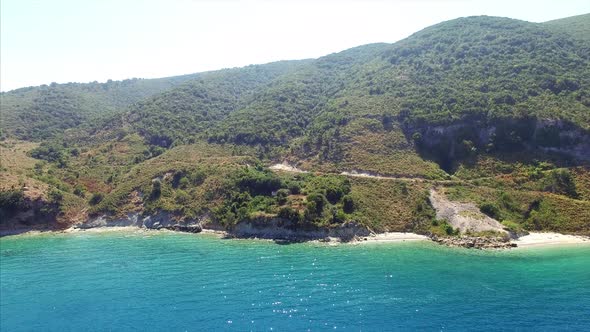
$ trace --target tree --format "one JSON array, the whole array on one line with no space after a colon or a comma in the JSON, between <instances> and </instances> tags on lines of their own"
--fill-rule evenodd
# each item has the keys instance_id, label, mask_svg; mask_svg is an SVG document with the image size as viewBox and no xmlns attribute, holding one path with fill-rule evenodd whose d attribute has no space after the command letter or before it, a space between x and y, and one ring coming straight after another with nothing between
<instances>
[{"instance_id":1,"label":"tree","mask_svg":"<svg viewBox=\"0 0 590 332\"><path fill-rule=\"evenodd\" d=\"M159 198L161 194L161 181L158 179L156 179L152 181L152 190L150 196L151 199L155 200Z\"/></svg>"},{"instance_id":2,"label":"tree","mask_svg":"<svg viewBox=\"0 0 590 332\"><path fill-rule=\"evenodd\" d=\"M315 193L308 195L305 213L306 219L311 220L315 220L321 218L323 214L324 209L328 202L325 196L321 194Z\"/></svg>"},{"instance_id":3,"label":"tree","mask_svg":"<svg viewBox=\"0 0 590 332\"><path fill-rule=\"evenodd\" d=\"M93 194L90 199L89 202L91 205L96 205L102 201L104 197L104 194L102 193L93 193Z\"/></svg>"},{"instance_id":4,"label":"tree","mask_svg":"<svg viewBox=\"0 0 590 332\"><path fill-rule=\"evenodd\" d=\"M277 192L276 196L277 202L279 205L283 205L286 204L288 195L289 195L289 190L287 189L279 189Z\"/></svg>"},{"instance_id":5,"label":"tree","mask_svg":"<svg viewBox=\"0 0 590 332\"><path fill-rule=\"evenodd\" d=\"M343 211L346 213L351 213L353 212L355 207L353 198L349 195L345 195L342 200L343 206Z\"/></svg>"}]
</instances>

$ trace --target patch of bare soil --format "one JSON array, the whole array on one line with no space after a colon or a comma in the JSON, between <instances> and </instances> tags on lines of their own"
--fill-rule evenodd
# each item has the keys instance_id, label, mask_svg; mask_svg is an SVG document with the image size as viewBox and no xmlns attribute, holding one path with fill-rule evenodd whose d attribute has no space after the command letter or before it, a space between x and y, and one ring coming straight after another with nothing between
<instances>
[{"instance_id":1,"label":"patch of bare soil","mask_svg":"<svg viewBox=\"0 0 590 332\"><path fill-rule=\"evenodd\" d=\"M476 233L490 231L502 233L508 233L498 221L482 213L475 204L471 203L452 202L443 194L438 192L434 189L430 189L430 201L436 212L437 219L446 220L454 228L459 229L461 233Z\"/></svg>"}]
</instances>

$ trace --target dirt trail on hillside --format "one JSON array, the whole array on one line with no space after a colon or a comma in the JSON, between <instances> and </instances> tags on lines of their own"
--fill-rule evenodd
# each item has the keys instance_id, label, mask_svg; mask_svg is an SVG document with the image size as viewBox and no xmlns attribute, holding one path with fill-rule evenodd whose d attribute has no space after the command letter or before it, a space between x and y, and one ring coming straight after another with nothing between
<instances>
[{"instance_id":1,"label":"dirt trail on hillside","mask_svg":"<svg viewBox=\"0 0 590 332\"><path fill-rule=\"evenodd\" d=\"M385 180L398 180L418 182L423 182L424 180L423 178L413 177L403 177L389 176L381 175L374 173L365 172L353 170L354 171L347 172L349 171L344 171L339 174L341 175L353 177L370 178Z\"/></svg>"},{"instance_id":2,"label":"dirt trail on hillside","mask_svg":"<svg viewBox=\"0 0 590 332\"><path fill-rule=\"evenodd\" d=\"M436 218L438 219L447 220L452 227L460 230L461 233L470 232L476 232L493 231L501 233L508 233L498 221L480 212L479 208L474 203L468 203L454 202L449 200L442 194L431 188L430 193L430 201L436 212Z\"/></svg>"},{"instance_id":3,"label":"dirt trail on hillside","mask_svg":"<svg viewBox=\"0 0 590 332\"><path fill-rule=\"evenodd\" d=\"M351 177L370 178L384 180L395 180L412 181L421 182L426 181L422 178L416 177L404 177L388 176L372 173L361 171L353 170L351 171L344 171L338 174L341 175ZM281 171L297 173L309 173L309 172L298 168L289 164L285 163L281 163L279 164L275 164L269 167L270 170L277 171Z\"/></svg>"},{"instance_id":4,"label":"dirt trail on hillside","mask_svg":"<svg viewBox=\"0 0 590 332\"><path fill-rule=\"evenodd\" d=\"M269 167L270 170L277 171L283 171L297 173L308 173L308 171L305 171L293 166L286 163L282 163L278 164L275 164Z\"/></svg>"}]
</instances>

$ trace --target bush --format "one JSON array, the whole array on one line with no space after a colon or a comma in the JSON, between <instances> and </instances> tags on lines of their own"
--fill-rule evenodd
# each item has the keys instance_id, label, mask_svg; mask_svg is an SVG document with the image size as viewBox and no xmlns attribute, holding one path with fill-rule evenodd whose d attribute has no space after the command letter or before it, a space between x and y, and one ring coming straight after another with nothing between
<instances>
[{"instance_id":1,"label":"bush","mask_svg":"<svg viewBox=\"0 0 590 332\"><path fill-rule=\"evenodd\" d=\"M454 228L449 224L447 220L440 220L433 218L431 222L430 232L436 235L441 236L454 236L459 234L459 230Z\"/></svg>"},{"instance_id":2,"label":"bush","mask_svg":"<svg viewBox=\"0 0 590 332\"><path fill-rule=\"evenodd\" d=\"M83 186L81 185L77 185L73 191L73 195L74 193L75 195L83 198L84 196L85 198L85 190Z\"/></svg>"},{"instance_id":3,"label":"bush","mask_svg":"<svg viewBox=\"0 0 590 332\"><path fill-rule=\"evenodd\" d=\"M309 191L312 192L323 193L328 201L332 204L335 204L339 202L343 196L349 193L351 189L351 185L349 179L339 176L324 176L312 178L308 185L311 190Z\"/></svg>"},{"instance_id":4,"label":"bush","mask_svg":"<svg viewBox=\"0 0 590 332\"><path fill-rule=\"evenodd\" d=\"M62 202L63 198L63 194L59 189L53 188L49 191L48 195L49 197L49 202L55 204L59 204Z\"/></svg>"},{"instance_id":5,"label":"bush","mask_svg":"<svg viewBox=\"0 0 590 332\"><path fill-rule=\"evenodd\" d=\"M172 182L171 184L173 188L179 188L179 187L183 188L183 189L187 187L182 187L181 182L184 184L188 185L188 181L189 182L185 175L185 172L183 171L176 171L173 176L172 178Z\"/></svg>"},{"instance_id":6,"label":"bush","mask_svg":"<svg viewBox=\"0 0 590 332\"><path fill-rule=\"evenodd\" d=\"M38 147L30 151L30 156L36 159L38 159L56 163L60 167L65 167L67 162L67 156L65 152L64 148L56 144L49 144L43 143Z\"/></svg>"},{"instance_id":7,"label":"bush","mask_svg":"<svg viewBox=\"0 0 590 332\"><path fill-rule=\"evenodd\" d=\"M452 226L445 222L441 226L444 231L447 235L456 235L458 234L458 230L455 230Z\"/></svg>"},{"instance_id":8,"label":"bush","mask_svg":"<svg viewBox=\"0 0 590 332\"><path fill-rule=\"evenodd\" d=\"M178 187L184 189L188 188L190 184L190 180L186 177L182 177L179 181L178 183Z\"/></svg>"},{"instance_id":9,"label":"bush","mask_svg":"<svg viewBox=\"0 0 590 332\"><path fill-rule=\"evenodd\" d=\"M500 213L500 209L494 204L493 203L485 202L480 207L480 211L485 214L492 218L499 220L501 219Z\"/></svg>"},{"instance_id":10,"label":"bush","mask_svg":"<svg viewBox=\"0 0 590 332\"><path fill-rule=\"evenodd\" d=\"M179 204L185 204L189 202L190 200L190 196L186 191L182 190L178 190L176 193L175 197L175 201Z\"/></svg>"},{"instance_id":11,"label":"bush","mask_svg":"<svg viewBox=\"0 0 590 332\"><path fill-rule=\"evenodd\" d=\"M193 185L197 186L202 184L206 178L206 176L205 172L200 170L196 170L191 173L189 179L190 177L190 181Z\"/></svg>"},{"instance_id":12,"label":"bush","mask_svg":"<svg viewBox=\"0 0 590 332\"><path fill-rule=\"evenodd\" d=\"M301 192L301 188L299 184L297 183L290 183L288 186L288 188L291 194L296 195L300 194Z\"/></svg>"},{"instance_id":13,"label":"bush","mask_svg":"<svg viewBox=\"0 0 590 332\"><path fill-rule=\"evenodd\" d=\"M6 191L0 191L0 224L7 218L11 216L19 210L25 207L26 203L24 193L22 190L17 190L14 189Z\"/></svg>"},{"instance_id":14,"label":"bush","mask_svg":"<svg viewBox=\"0 0 590 332\"><path fill-rule=\"evenodd\" d=\"M326 197L331 204L336 204L342 197L350 192L351 188L351 187L350 183L348 179L346 179L340 183L339 186L330 186L326 188Z\"/></svg>"},{"instance_id":15,"label":"bush","mask_svg":"<svg viewBox=\"0 0 590 332\"><path fill-rule=\"evenodd\" d=\"M237 175L236 186L241 189L249 192L254 195L269 195L273 191L279 190L282 184L280 179L273 173L265 171L260 171L248 168Z\"/></svg>"},{"instance_id":16,"label":"bush","mask_svg":"<svg viewBox=\"0 0 590 332\"><path fill-rule=\"evenodd\" d=\"M104 194L102 193L94 193L91 197L89 201L89 204L94 205L96 205L101 202L104 198Z\"/></svg>"},{"instance_id":17,"label":"bush","mask_svg":"<svg viewBox=\"0 0 590 332\"><path fill-rule=\"evenodd\" d=\"M559 225L562 225L566 224L564 216L559 214L547 201L542 199L540 200L536 200L530 205L529 209L528 218L525 220L524 225L526 229L537 230L559 230Z\"/></svg>"},{"instance_id":18,"label":"bush","mask_svg":"<svg viewBox=\"0 0 590 332\"><path fill-rule=\"evenodd\" d=\"M306 206L305 215L306 219L311 220L315 220L321 218L323 214L324 209L328 202L324 195L315 193L311 194L307 197L307 202Z\"/></svg>"},{"instance_id":19,"label":"bush","mask_svg":"<svg viewBox=\"0 0 590 332\"><path fill-rule=\"evenodd\" d=\"M516 234L522 234L524 231L525 233L523 226L520 224L516 222L507 220L503 220L505 221L502 221L502 225L506 228L505 229Z\"/></svg>"},{"instance_id":20,"label":"bush","mask_svg":"<svg viewBox=\"0 0 590 332\"><path fill-rule=\"evenodd\" d=\"M332 222L335 223L342 223L346 221L346 215L342 210L335 208L337 207L332 207L331 212L332 218Z\"/></svg>"},{"instance_id":21,"label":"bush","mask_svg":"<svg viewBox=\"0 0 590 332\"><path fill-rule=\"evenodd\" d=\"M158 179L152 181L152 190L150 194L150 198L153 200L158 199L161 195L161 188L162 184L160 180Z\"/></svg>"},{"instance_id":22,"label":"bush","mask_svg":"<svg viewBox=\"0 0 590 332\"><path fill-rule=\"evenodd\" d=\"M574 179L570 171L566 169L560 169L551 172L549 176L542 181L543 185L543 190L549 192L560 194L567 196L571 198L578 198L579 194L578 196Z\"/></svg>"},{"instance_id":23,"label":"bush","mask_svg":"<svg viewBox=\"0 0 590 332\"><path fill-rule=\"evenodd\" d=\"M345 196L344 196L342 200L343 206L343 211L347 213L351 213L353 212L355 207L353 198L349 195Z\"/></svg>"},{"instance_id":24,"label":"bush","mask_svg":"<svg viewBox=\"0 0 590 332\"><path fill-rule=\"evenodd\" d=\"M283 207L279 210L278 217L280 218L289 220L293 222L297 222L301 221L301 217L300 213L296 210L289 207Z\"/></svg>"},{"instance_id":25,"label":"bush","mask_svg":"<svg viewBox=\"0 0 590 332\"><path fill-rule=\"evenodd\" d=\"M286 204L288 195L289 195L289 190L285 189L279 189L277 192L276 196L277 202L279 205L283 205Z\"/></svg>"}]
</instances>

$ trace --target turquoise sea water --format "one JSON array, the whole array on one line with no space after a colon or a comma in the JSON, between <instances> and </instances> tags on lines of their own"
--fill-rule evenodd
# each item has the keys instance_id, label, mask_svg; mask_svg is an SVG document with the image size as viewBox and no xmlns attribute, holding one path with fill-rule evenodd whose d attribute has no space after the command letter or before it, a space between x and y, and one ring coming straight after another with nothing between
<instances>
[{"instance_id":1,"label":"turquoise sea water","mask_svg":"<svg viewBox=\"0 0 590 332\"><path fill-rule=\"evenodd\" d=\"M328 246L320 244L299 244L281 245L264 241L218 239L212 236L161 232L129 232L59 234L7 237L0 239L0 331L171 330L175 331L246 330L358 330L369 331L417 329L446 331L467 330L590 330L590 246L486 252L442 247L428 242Z\"/></svg>"}]
</instances>

